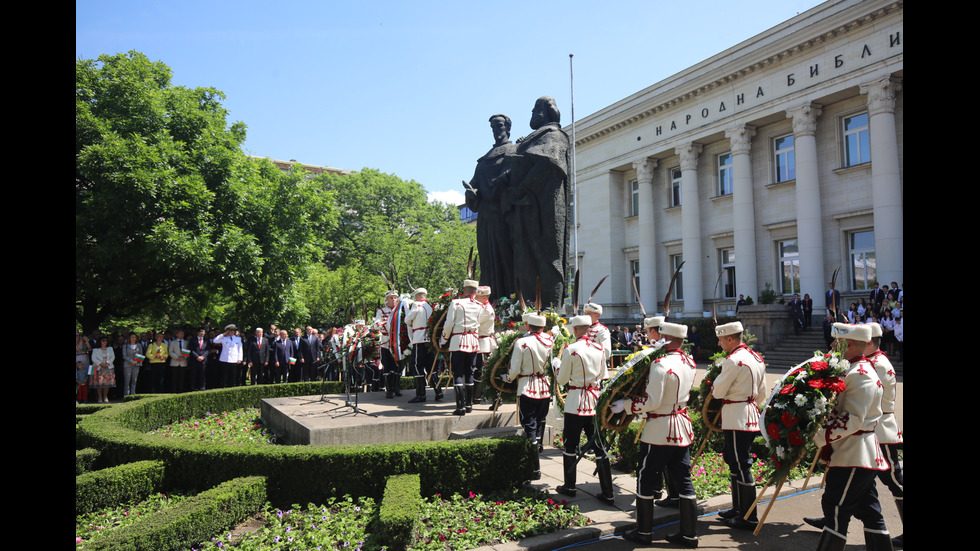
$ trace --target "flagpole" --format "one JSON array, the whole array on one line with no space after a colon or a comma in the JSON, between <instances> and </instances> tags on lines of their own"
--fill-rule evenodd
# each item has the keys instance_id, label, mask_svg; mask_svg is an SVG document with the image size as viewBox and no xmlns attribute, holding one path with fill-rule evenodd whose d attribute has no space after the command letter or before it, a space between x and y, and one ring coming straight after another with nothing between
<instances>
[{"instance_id":1,"label":"flagpole","mask_svg":"<svg viewBox=\"0 0 980 551\"><path fill-rule=\"evenodd\" d=\"M573 59L573 54L569 53L570 73L571 105L572 132L571 141L571 180L573 203L573 224L574 252L574 261L575 273L578 273L579 267L578 242L577 236L578 218L578 210L579 202L577 196L576 173L575 155L576 151L575 146L575 121L574 98L574 82Z\"/></svg>"}]
</instances>

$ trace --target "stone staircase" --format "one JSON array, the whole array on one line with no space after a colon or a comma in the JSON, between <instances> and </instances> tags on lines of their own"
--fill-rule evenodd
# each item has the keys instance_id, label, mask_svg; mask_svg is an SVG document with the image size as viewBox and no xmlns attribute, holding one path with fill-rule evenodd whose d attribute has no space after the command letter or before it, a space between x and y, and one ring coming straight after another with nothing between
<instances>
[{"instance_id":1,"label":"stone staircase","mask_svg":"<svg viewBox=\"0 0 980 551\"><path fill-rule=\"evenodd\" d=\"M811 357L815 350L827 351L827 347L823 337L822 326L818 326L803 330L798 337L790 333L781 344L774 349L764 353L768 369L783 372L788 369ZM897 352L893 357L889 357L897 373L903 374L903 362L898 360Z\"/></svg>"}]
</instances>

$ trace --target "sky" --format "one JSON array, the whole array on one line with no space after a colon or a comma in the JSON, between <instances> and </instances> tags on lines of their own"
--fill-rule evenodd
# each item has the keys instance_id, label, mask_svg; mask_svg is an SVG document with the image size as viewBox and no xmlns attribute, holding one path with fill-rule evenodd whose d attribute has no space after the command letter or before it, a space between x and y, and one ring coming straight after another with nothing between
<instances>
[{"instance_id":1,"label":"sky","mask_svg":"<svg viewBox=\"0 0 980 551\"><path fill-rule=\"evenodd\" d=\"M421 183L431 198L455 204L462 202L462 181L471 179L477 159L493 146L488 117L501 112L513 118L512 140L529 133L530 110L539 96L555 97L565 126L573 122L569 54L574 54L574 117L578 120L822 3L816 0L558 1L308 1L196 0L142 1L76 0L76 60L136 50L171 67L175 85L213 87L225 93L229 122L242 121L249 127L244 149L251 155L354 170L373 168Z\"/></svg>"}]
</instances>

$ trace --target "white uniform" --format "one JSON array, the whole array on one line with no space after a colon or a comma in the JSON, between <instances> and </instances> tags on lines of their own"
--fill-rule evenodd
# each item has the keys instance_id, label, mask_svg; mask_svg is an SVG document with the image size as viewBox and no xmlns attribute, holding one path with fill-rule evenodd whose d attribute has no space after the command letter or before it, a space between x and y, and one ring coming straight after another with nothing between
<instances>
[{"instance_id":1,"label":"white uniform","mask_svg":"<svg viewBox=\"0 0 980 551\"><path fill-rule=\"evenodd\" d=\"M431 305L426 301L419 301L414 303L405 318L406 325L410 328L411 334L410 336L411 344L425 344L427 341L425 334L425 330L433 310Z\"/></svg>"},{"instance_id":2,"label":"white uniform","mask_svg":"<svg viewBox=\"0 0 980 551\"><path fill-rule=\"evenodd\" d=\"M879 350L867 358L872 364L882 384L882 396L881 400L882 416L875 429L875 433L880 444L898 444L903 443L902 431L898 424L894 413L897 394L897 379L895 371L886 355Z\"/></svg>"},{"instance_id":3,"label":"white uniform","mask_svg":"<svg viewBox=\"0 0 980 551\"><path fill-rule=\"evenodd\" d=\"M376 310L373 323L372 328L379 332L379 346L384 349L390 349L390 339L389 330L390 320L394 310L384 305Z\"/></svg>"},{"instance_id":4,"label":"white uniform","mask_svg":"<svg viewBox=\"0 0 980 551\"><path fill-rule=\"evenodd\" d=\"M723 402L721 418L723 430L748 431L754 432L760 430L759 426L760 414L758 404L766 399L768 393L765 376L765 364L763 358L742 343L722 360L722 370L712 385L712 395Z\"/></svg>"},{"instance_id":5,"label":"white uniform","mask_svg":"<svg viewBox=\"0 0 980 551\"><path fill-rule=\"evenodd\" d=\"M860 356L851 360L851 367L845 377L845 390L837 395L836 404L824 423L823 430L818 430L814 435L814 441L818 448L830 444L832 451L829 467L851 467L875 470L886 470L890 467L882 454L875 435L875 428L882 416L881 404L883 391L881 383L874 368L866 358Z\"/></svg>"},{"instance_id":6,"label":"white uniform","mask_svg":"<svg viewBox=\"0 0 980 551\"><path fill-rule=\"evenodd\" d=\"M550 360L554 339L550 333L541 332L516 340L511 357L510 369L508 373L508 379L512 381L517 380L517 396L525 396L538 399L551 397L549 381L546 372L546 365Z\"/></svg>"},{"instance_id":7,"label":"white uniform","mask_svg":"<svg viewBox=\"0 0 980 551\"><path fill-rule=\"evenodd\" d=\"M495 311L489 302L480 304L482 310L479 316L478 334L479 340L479 352L482 354L488 354L493 352L497 345L494 333Z\"/></svg>"},{"instance_id":8,"label":"white uniform","mask_svg":"<svg viewBox=\"0 0 980 551\"><path fill-rule=\"evenodd\" d=\"M481 304L472 298L468 297L453 300L449 306L443 330L443 339L449 341L449 352L459 351L470 353L475 353L479 351L479 327L480 317L484 310Z\"/></svg>"},{"instance_id":9,"label":"white uniform","mask_svg":"<svg viewBox=\"0 0 980 551\"><path fill-rule=\"evenodd\" d=\"M607 377L607 373L603 348L600 344L584 336L568 346L563 353L557 377L557 384L562 385L568 384L569 388L564 407L565 414L584 416L592 416L596 414L595 408L600 390L599 382Z\"/></svg>"},{"instance_id":10,"label":"white uniform","mask_svg":"<svg viewBox=\"0 0 980 551\"><path fill-rule=\"evenodd\" d=\"M649 370L647 387L644 396L627 403L628 410L634 414L646 414L647 419L641 437L641 442L658 446L690 446L693 441L693 429L686 407L696 374L696 363L681 350L674 350L652 361Z\"/></svg>"},{"instance_id":11,"label":"white uniform","mask_svg":"<svg viewBox=\"0 0 980 551\"><path fill-rule=\"evenodd\" d=\"M611 334L608 328L602 323L597 321L590 326L587 334L588 338L602 345L604 354L604 358L607 362L611 359L612 349Z\"/></svg>"}]
</instances>

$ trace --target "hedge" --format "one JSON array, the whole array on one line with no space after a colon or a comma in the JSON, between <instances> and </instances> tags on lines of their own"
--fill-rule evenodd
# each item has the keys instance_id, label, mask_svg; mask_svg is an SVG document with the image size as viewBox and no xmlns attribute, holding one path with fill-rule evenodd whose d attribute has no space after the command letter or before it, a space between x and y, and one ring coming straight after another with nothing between
<instances>
[{"instance_id":1,"label":"hedge","mask_svg":"<svg viewBox=\"0 0 980 551\"><path fill-rule=\"evenodd\" d=\"M76 477L76 515L123 503L129 503L142 500L162 487L165 467L162 461L140 461L82 474Z\"/></svg>"},{"instance_id":2,"label":"hedge","mask_svg":"<svg viewBox=\"0 0 980 551\"><path fill-rule=\"evenodd\" d=\"M93 466L98 458L99 454L98 450L91 448L86 448L81 450L76 450L76 476L92 470Z\"/></svg>"},{"instance_id":3,"label":"hedge","mask_svg":"<svg viewBox=\"0 0 980 551\"><path fill-rule=\"evenodd\" d=\"M210 487L234 477L260 475L268 477L268 496L275 505L288 507L292 503L323 502L332 497L348 494L379 499L388 476L419 472L424 494L484 491L519 487L531 479L531 442L522 437L348 446L274 446L250 448L229 444L165 438L147 432L170 423L212 412L229 411L245 407L258 407L262 398L320 393L320 383L296 383L280 385L263 385L150 397L128 402L86 417L79 426L80 438L85 446L100 450L100 463L111 465L154 459L166 462L168 486L191 492Z\"/></svg>"},{"instance_id":4,"label":"hedge","mask_svg":"<svg viewBox=\"0 0 980 551\"><path fill-rule=\"evenodd\" d=\"M420 478L418 474L407 474L389 477L387 481L379 513L379 532L384 541L394 550L403 550L413 541L416 524L421 507Z\"/></svg>"},{"instance_id":5,"label":"hedge","mask_svg":"<svg viewBox=\"0 0 980 551\"><path fill-rule=\"evenodd\" d=\"M119 551L153 550L158 551L185 550L233 528L250 516L262 510L267 498L265 478L256 476L230 480L184 501L174 507L150 515L138 523L121 528L92 544L91 549Z\"/></svg>"}]
</instances>

